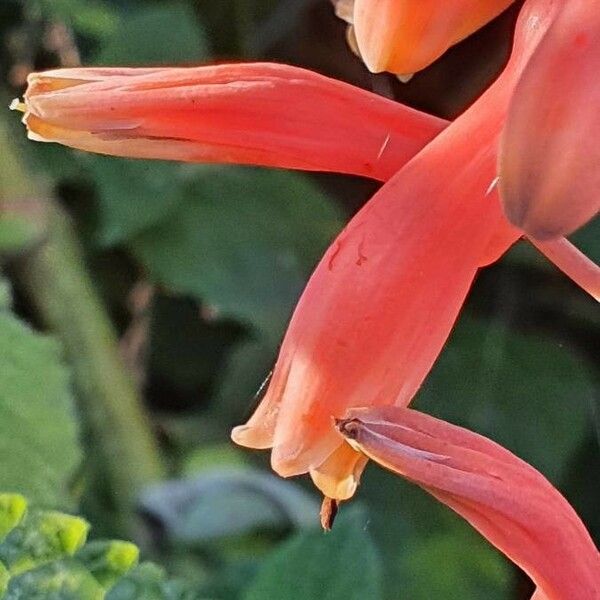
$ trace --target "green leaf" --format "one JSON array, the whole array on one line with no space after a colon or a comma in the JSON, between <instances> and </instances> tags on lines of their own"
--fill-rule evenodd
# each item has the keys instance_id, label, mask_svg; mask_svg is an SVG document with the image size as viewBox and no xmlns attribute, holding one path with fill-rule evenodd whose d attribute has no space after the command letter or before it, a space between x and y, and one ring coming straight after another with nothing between
<instances>
[{"instance_id":1,"label":"green leaf","mask_svg":"<svg viewBox=\"0 0 600 600\"><path fill-rule=\"evenodd\" d=\"M194 478L176 480L155 485L145 490L140 499L140 504L145 514L152 516L154 522L159 523L170 540L187 545L200 545L208 541L247 534L261 529L284 530L290 527L304 528L313 524L318 513L318 505L312 497L295 483L249 467L214 468Z\"/></svg>"},{"instance_id":2,"label":"green leaf","mask_svg":"<svg viewBox=\"0 0 600 600\"><path fill-rule=\"evenodd\" d=\"M68 503L67 485L81 458L77 427L67 371L62 363L61 350L58 344L51 338L38 334L4 310L0 312L0 362L2 373L0 380L0 454L2 461L0 472L0 488L25 494L38 504L64 505Z\"/></svg>"},{"instance_id":3,"label":"green leaf","mask_svg":"<svg viewBox=\"0 0 600 600\"><path fill-rule=\"evenodd\" d=\"M60 19L71 25L78 33L101 37L108 35L116 29L118 22L117 12L102 0L38 0L39 5L46 17Z\"/></svg>"},{"instance_id":4,"label":"green leaf","mask_svg":"<svg viewBox=\"0 0 600 600\"><path fill-rule=\"evenodd\" d=\"M99 156L80 156L81 163L88 167L88 172L95 184L97 195L97 217L96 242L103 246L111 246L122 242L166 218L182 200L179 190L179 182L186 167L178 164L159 161L148 161Z\"/></svg>"},{"instance_id":5,"label":"green leaf","mask_svg":"<svg viewBox=\"0 0 600 600\"><path fill-rule=\"evenodd\" d=\"M0 278L0 312L3 311L8 310L12 308L12 288L9 282L1 277Z\"/></svg>"},{"instance_id":6,"label":"green leaf","mask_svg":"<svg viewBox=\"0 0 600 600\"><path fill-rule=\"evenodd\" d=\"M416 407L453 423L465 426L502 444L533 465L552 481L558 484L567 464L577 450L589 428L593 386L585 364L566 347L537 336L523 335L494 323L481 323L472 319L462 318L421 393L417 398Z\"/></svg>"},{"instance_id":7,"label":"green leaf","mask_svg":"<svg viewBox=\"0 0 600 600\"><path fill-rule=\"evenodd\" d=\"M27 508L27 502L25 498L18 494L0 494L0 542L21 522L25 515Z\"/></svg>"},{"instance_id":8,"label":"green leaf","mask_svg":"<svg viewBox=\"0 0 600 600\"><path fill-rule=\"evenodd\" d=\"M224 168L206 167L201 177L192 177L184 191L185 199L171 218L137 237L132 244L134 252L149 270L154 280L181 294L192 295L209 303L218 315L234 317L255 326L274 346L278 344L289 315L313 267L342 223L340 214L326 196L304 176L294 173L244 168Z\"/></svg>"},{"instance_id":9,"label":"green leaf","mask_svg":"<svg viewBox=\"0 0 600 600\"><path fill-rule=\"evenodd\" d=\"M2 598L4 593L5 593L8 586L9 578L10 580L10 575L7 568L0 562L0 598Z\"/></svg>"},{"instance_id":10,"label":"green leaf","mask_svg":"<svg viewBox=\"0 0 600 600\"><path fill-rule=\"evenodd\" d=\"M247 468L249 455L243 449L236 447L230 443L225 442L217 444L203 445L195 448L190 454L186 456L181 465L181 475L186 478L192 478L207 473L216 469L237 470L243 470Z\"/></svg>"},{"instance_id":11,"label":"green leaf","mask_svg":"<svg viewBox=\"0 0 600 600\"><path fill-rule=\"evenodd\" d=\"M4 565L8 567L12 574L17 574L28 571L37 566L66 557L73 556L85 543L89 529L89 524L81 518L57 512L44 512L34 511L24 522L13 530L0 545L0 559Z\"/></svg>"},{"instance_id":12,"label":"green leaf","mask_svg":"<svg viewBox=\"0 0 600 600\"><path fill-rule=\"evenodd\" d=\"M51 563L20 574L10 579L6 594L2 600L21 600L25 598L29 600L103 600L105 596L105 591L89 572L73 561L66 560Z\"/></svg>"},{"instance_id":13,"label":"green leaf","mask_svg":"<svg viewBox=\"0 0 600 600\"><path fill-rule=\"evenodd\" d=\"M34 225L20 216L7 214L2 214L0 217L0 255L9 255L17 253L25 248L40 236Z\"/></svg>"},{"instance_id":14,"label":"green leaf","mask_svg":"<svg viewBox=\"0 0 600 600\"><path fill-rule=\"evenodd\" d=\"M368 522L364 512L355 508L338 519L332 532L326 533L315 531L297 535L280 546L265 562L245 595L243 600L272 600L279 597L288 600L313 600L318 598L325 600L378 600L381 596L382 579L379 555L366 529Z\"/></svg>"},{"instance_id":15,"label":"green leaf","mask_svg":"<svg viewBox=\"0 0 600 600\"><path fill-rule=\"evenodd\" d=\"M202 596L185 583L181 581L168 579L163 569L151 563L143 563L121 580L106 596L106 600L201 600Z\"/></svg>"},{"instance_id":16,"label":"green leaf","mask_svg":"<svg viewBox=\"0 0 600 600\"><path fill-rule=\"evenodd\" d=\"M209 55L208 45L200 25L189 4L181 2L172 2L167 5L141 7L125 14L122 19L120 25L112 36L105 40L103 47L96 59L96 64L129 65L169 65L196 62L207 59Z\"/></svg>"},{"instance_id":17,"label":"green leaf","mask_svg":"<svg viewBox=\"0 0 600 600\"><path fill-rule=\"evenodd\" d=\"M21 496L0 493L0 527L7 524L6 515L11 519L8 524L12 529L8 536L0 542L0 599L5 600L124 600L199 600L200 596L185 583L168 579L162 569L148 562L134 569L138 561L139 549L131 543L120 541L97 541L86 544L89 526L86 521L78 517L57 512L33 509L23 518L22 514L27 501Z\"/></svg>"},{"instance_id":18,"label":"green leaf","mask_svg":"<svg viewBox=\"0 0 600 600\"><path fill-rule=\"evenodd\" d=\"M403 596L412 600L429 600L433 598L490 598L501 597L502 590L507 590L511 582L511 570L499 553L487 545L486 541L475 531L460 527L449 527L441 532L427 536L414 537L406 541L403 557L404 576L397 588Z\"/></svg>"},{"instance_id":19,"label":"green leaf","mask_svg":"<svg viewBox=\"0 0 600 600\"><path fill-rule=\"evenodd\" d=\"M132 543L120 541L95 541L85 545L77 554L77 559L82 562L104 588L110 588L123 576L136 566L139 558L139 549Z\"/></svg>"}]
</instances>

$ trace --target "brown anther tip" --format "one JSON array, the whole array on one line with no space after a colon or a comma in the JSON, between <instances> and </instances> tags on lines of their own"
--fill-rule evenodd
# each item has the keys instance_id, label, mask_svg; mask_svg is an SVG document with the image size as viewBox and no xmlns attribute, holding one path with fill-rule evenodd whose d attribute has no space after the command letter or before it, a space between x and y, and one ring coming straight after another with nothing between
<instances>
[{"instance_id":1,"label":"brown anther tip","mask_svg":"<svg viewBox=\"0 0 600 600\"><path fill-rule=\"evenodd\" d=\"M360 422L356 419L335 419L335 425L339 432L345 437L349 439L356 439L358 434L358 430L360 426Z\"/></svg>"},{"instance_id":2,"label":"brown anther tip","mask_svg":"<svg viewBox=\"0 0 600 600\"><path fill-rule=\"evenodd\" d=\"M325 496L322 503L320 513L320 519L321 525L324 531L330 531L334 523L339 507L339 502L336 500Z\"/></svg>"}]
</instances>

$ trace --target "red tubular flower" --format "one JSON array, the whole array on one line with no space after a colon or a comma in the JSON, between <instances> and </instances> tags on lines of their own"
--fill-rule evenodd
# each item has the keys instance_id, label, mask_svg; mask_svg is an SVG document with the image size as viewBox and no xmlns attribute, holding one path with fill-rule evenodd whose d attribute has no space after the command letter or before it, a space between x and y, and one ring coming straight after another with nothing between
<instances>
[{"instance_id":1,"label":"red tubular flower","mask_svg":"<svg viewBox=\"0 0 600 600\"><path fill-rule=\"evenodd\" d=\"M249 422L233 431L234 441L253 448L272 448L272 465L284 477L308 472L327 497L342 501L354 494L365 459L340 440L332 424L332 417L342 417L350 406L408 405L445 342L479 266L495 261L522 233L504 219L496 186L498 144L512 92L530 57L562 6L554 0L527 0L518 24L513 55L503 75L469 110L450 125L355 88L300 69L278 65L225 65L192 69L75 69L32 76L25 101L25 120L33 137L98 152L193 161L233 162L354 173L384 180L399 171L347 226L317 267L298 305L285 338L265 398ZM581 269L581 262L563 239L543 250L590 290L599 283L597 268Z\"/></svg>"},{"instance_id":2,"label":"red tubular flower","mask_svg":"<svg viewBox=\"0 0 600 600\"><path fill-rule=\"evenodd\" d=\"M543 0L532 0L523 11L518 27L513 58L502 76L474 106L463 114L392 178L356 216L325 255L310 280L291 321L266 395L251 421L233 431L233 440L254 448L272 448L272 467L280 474L287 477L309 471L317 485L327 497L342 500L354 494L364 459L343 446L332 426L332 417L343 415L350 406L408 405L426 376L446 340L481 262L497 258L493 253L504 250L521 234L505 226L495 185L498 140L512 90L524 66L555 15L557 5Z\"/></svg>"},{"instance_id":3,"label":"red tubular flower","mask_svg":"<svg viewBox=\"0 0 600 600\"><path fill-rule=\"evenodd\" d=\"M598 80L600 69L600 5L588 0L570 0L565 2L560 14L533 56L518 85L512 101L505 130L500 165L500 189L506 212L510 221L533 237L542 240L568 235L594 216L600 208L600 110L600 86Z\"/></svg>"},{"instance_id":4,"label":"red tubular flower","mask_svg":"<svg viewBox=\"0 0 600 600\"><path fill-rule=\"evenodd\" d=\"M353 24L357 49L368 68L373 72L388 71L399 74L411 74L423 69L436 60L453 45L462 40L497 16L515 0L445 0L442 6L438 0L354 0L353 4L347 0L334 0L337 4L338 14Z\"/></svg>"},{"instance_id":5,"label":"red tubular flower","mask_svg":"<svg viewBox=\"0 0 600 600\"><path fill-rule=\"evenodd\" d=\"M25 111L24 121L32 139L59 143L87 151L120 156L169 159L190 162L236 163L355 174L386 180L446 126L447 122L352 86L303 69L278 64L256 63L183 68L129 69L123 68L65 69L30 75L24 104L14 103L14 107Z\"/></svg>"},{"instance_id":6,"label":"red tubular flower","mask_svg":"<svg viewBox=\"0 0 600 600\"><path fill-rule=\"evenodd\" d=\"M419 412L401 407L349 411L346 419L338 422L338 429L354 448L386 468L417 484L462 516L494 545L525 571L537 585L536 600L591 600L600 597L600 555L580 519L564 498L538 471L489 439Z\"/></svg>"},{"instance_id":7,"label":"red tubular flower","mask_svg":"<svg viewBox=\"0 0 600 600\"><path fill-rule=\"evenodd\" d=\"M474 178L466 165L473 154L466 149L448 158L443 143L419 155L383 188L357 215L325 255L310 280L292 318L266 395L251 421L233 431L234 442L256 448L272 448L273 469L285 477L310 471L318 487L329 497L340 500L350 497L355 491L360 470L359 456L352 457L333 430L331 416L343 414L348 406L409 403L443 345L472 282L482 254L501 216L498 204L470 201L479 192L482 198L489 183L483 172ZM442 159L448 171L439 171ZM432 171L437 177L422 177ZM475 160L483 159L476 153Z\"/></svg>"}]
</instances>

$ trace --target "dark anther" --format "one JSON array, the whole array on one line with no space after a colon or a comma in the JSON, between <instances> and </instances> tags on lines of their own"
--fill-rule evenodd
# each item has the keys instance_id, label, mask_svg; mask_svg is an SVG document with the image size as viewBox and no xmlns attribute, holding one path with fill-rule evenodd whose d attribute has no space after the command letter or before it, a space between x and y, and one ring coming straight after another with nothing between
<instances>
[{"instance_id":1,"label":"dark anther","mask_svg":"<svg viewBox=\"0 0 600 600\"><path fill-rule=\"evenodd\" d=\"M356 419L336 419L335 424L339 432L345 437L349 439L357 439L359 431L360 426L360 422Z\"/></svg>"},{"instance_id":2,"label":"dark anther","mask_svg":"<svg viewBox=\"0 0 600 600\"><path fill-rule=\"evenodd\" d=\"M323 530L330 531L334 523L339 507L339 502L329 497L325 496L322 503L321 508L320 515L320 519Z\"/></svg>"}]
</instances>

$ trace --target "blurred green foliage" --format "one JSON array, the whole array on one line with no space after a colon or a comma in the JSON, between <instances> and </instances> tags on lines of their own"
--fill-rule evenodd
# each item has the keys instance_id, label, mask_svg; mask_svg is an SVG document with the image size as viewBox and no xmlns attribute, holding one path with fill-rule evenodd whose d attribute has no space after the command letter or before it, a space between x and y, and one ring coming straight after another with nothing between
<instances>
[{"instance_id":1,"label":"blurred green foliage","mask_svg":"<svg viewBox=\"0 0 600 600\"><path fill-rule=\"evenodd\" d=\"M59 19L70 25L79 33L95 36L105 36L115 32L119 22L118 15L109 4L103 0L34 0L24 3L26 9L37 12L46 19Z\"/></svg>"},{"instance_id":2,"label":"blurred green foliage","mask_svg":"<svg viewBox=\"0 0 600 600\"><path fill-rule=\"evenodd\" d=\"M42 511L34 507L28 507L28 501L21 495L0 493L0 599L5 600L145 600L201 600L184 582L168 579L160 568L150 562L138 565L139 549L133 544L121 541L87 541L90 526L84 519L66 514L52 511Z\"/></svg>"},{"instance_id":3,"label":"blurred green foliage","mask_svg":"<svg viewBox=\"0 0 600 600\"><path fill-rule=\"evenodd\" d=\"M180 188L182 201L163 222L149 228L132 240L133 251L153 279L179 294L192 296L207 303L221 317L233 318L251 326L275 348L293 307L312 268L342 224L341 215L329 199L305 177L298 174L237 167L209 167L183 182Z\"/></svg>"},{"instance_id":4,"label":"blurred green foliage","mask_svg":"<svg viewBox=\"0 0 600 600\"><path fill-rule=\"evenodd\" d=\"M10 307L10 290L5 281L1 280L5 292L0 310L0 362L2 369L0 380L0 454L2 461L0 480L3 489L25 493L38 503L50 506L68 506L73 502L69 499L68 484L81 458L81 452L78 440L79 433L69 383L68 371L61 359L59 344L53 339L35 332L12 314Z\"/></svg>"},{"instance_id":5,"label":"blurred green foliage","mask_svg":"<svg viewBox=\"0 0 600 600\"><path fill-rule=\"evenodd\" d=\"M153 563L133 568L133 546L109 542L84 543L88 525L84 520L33 511L25 521L17 496L0 496L0 536L13 530L0 546L0 586L5 598L144 600L241 600L369 598L390 600L444 598L501 599L529 597L513 567L455 515L410 485L370 466L358 494L359 509L342 507L339 523L330 535L312 528L309 516L319 502L310 488L271 479L264 456L222 446L232 424L244 421L256 403L254 395L269 373L289 315L317 259L354 209L368 198L365 184L356 180L236 167L196 166L90 156L58 148L25 143L16 117L2 116L0 198L6 206L16 199L9 176L25 181L40 178L70 212L76 224L92 276L119 333L126 363L135 373L171 479L142 491L138 508L145 521L138 537L145 553L178 578L174 581ZM597 346L600 328L596 306L534 252L518 246L499 264L482 273L447 348L414 404L422 409L490 436L539 468L568 496L598 540L600 490L590 481L599 471ZM396 95L445 113L449 98L473 96L482 84L477 73L469 77L469 61L484 60L478 50L460 49L400 90L384 79L370 81L344 45L343 26L334 20L327 2L256 0L4 0L0 8L2 98L19 94L23 71L56 66L74 50L85 64L184 64L253 57L291 61L395 91ZM62 352L61 340L35 330L41 320L30 297L19 288L19 259L37 241L27 203L18 203L0 216L0 257L8 278L0 280L0 489L26 494L37 507L71 508L86 496L84 491L108 489L81 461L79 431L86 420ZM600 249L597 221L576 235L577 242L597 261ZM121 527L83 501L79 507L101 532ZM8 145L24 154L25 173L9 162ZM49 42L49 27L57 22L67 26L59 44ZM86 436L80 441L86 458L98 459ZM449 81L444 74L458 72L462 77ZM9 279L16 282L14 304Z\"/></svg>"},{"instance_id":6,"label":"blurred green foliage","mask_svg":"<svg viewBox=\"0 0 600 600\"><path fill-rule=\"evenodd\" d=\"M329 600L360 600L364 598L378 600L382 598L382 574L377 550L363 526L367 515L354 508L341 518L335 530L325 536L320 532L309 532L299 535L283 544L278 551L264 562L252 584L243 596L243 600L260 600L284 596L290 600L305 600L309 598L325 598Z\"/></svg>"},{"instance_id":7,"label":"blurred green foliage","mask_svg":"<svg viewBox=\"0 0 600 600\"><path fill-rule=\"evenodd\" d=\"M209 46L203 29L195 24L191 4L183 2L172 2L167 5L145 6L133 9L127 13L127 18L122 18L114 30L107 36L94 59L97 64L130 65L182 64L197 62L210 56ZM168 43L155 43L162 39Z\"/></svg>"},{"instance_id":8,"label":"blurred green foliage","mask_svg":"<svg viewBox=\"0 0 600 600\"><path fill-rule=\"evenodd\" d=\"M427 382L415 405L420 409L454 423L460 424L489 437L509 448L535 466L557 485L560 481L589 429L595 390L589 368L571 352L541 335L534 336L517 333L501 325L464 318L458 324L449 344Z\"/></svg>"}]
</instances>

